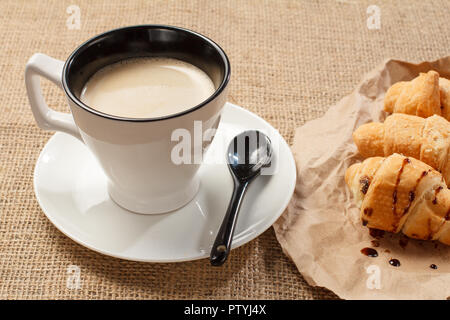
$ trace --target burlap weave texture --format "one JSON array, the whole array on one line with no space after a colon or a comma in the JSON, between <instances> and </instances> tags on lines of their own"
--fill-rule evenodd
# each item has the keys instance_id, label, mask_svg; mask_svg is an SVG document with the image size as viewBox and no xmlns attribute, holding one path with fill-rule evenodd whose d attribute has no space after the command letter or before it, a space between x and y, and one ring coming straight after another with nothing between
<instances>
[{"instance_id":1,"label":"burlap weave texture","mask_svg":"<svg viewBox=\"0 0 450 320\"><path fill-rule=\"evenodd\" d=\"M0 298L9 299L108 299L112 298L133 299L254 299L315 299L337 298L330 291L308 286L293 264L284 256L271 228L255 240L233 251L228 262L221 269L211 268L207 260L172 264L136 263L103 256L78 245L58 231L45 217L38 205L33 192L32 179L34 166L40 151L51 135L36 127L26 96L23 73L27 59L36 51L63 60L83 41L101 32L121 26L149 23L168 24L189 28L209 36L222 46L230 58L232 69L229 100L265 118L291 143L296 126L323 114L329 106L348 94L366 72L388 57L411 61L432 60L449 54L450 28L448 21L450 1L436 1L405 0L399 1L255 1L80 1L14 1L1 0L0 5ZM68 111L62 91L45 81L43 87L46 102L55 110ZM380 8L381 29L370 30L367 26L367 8L374 3ZM67 289L68 265L77 265L81 271L81 289ZM69 30L65 23L70 15L66 10L71 4L80 7L80 29Z\"/></svg>"}]
</instances>

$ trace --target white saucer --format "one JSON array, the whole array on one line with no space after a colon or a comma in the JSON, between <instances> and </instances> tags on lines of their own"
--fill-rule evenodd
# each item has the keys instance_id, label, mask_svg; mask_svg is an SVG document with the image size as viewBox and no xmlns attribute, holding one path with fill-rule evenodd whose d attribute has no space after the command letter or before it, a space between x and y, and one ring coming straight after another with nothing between
<instances>
[{"instance_id":1,"label":"white saucer","mask_svg":"<svg viewBox=\"0 0 450 320\"><path fill-rule=\"evenodd\" d=\"M293 156L286 142L273 127L256 115L240 107L227 103L224 108L221 121L215 138L205 156L205 162L200 169L201 184L199 192L192 201L185 206L173 212L157 215L142 215L130 212L116 205L108 196L105 176L94 157L83 144L73 137L63 133L57 133L47 142L38 159L34 174L34 188L37 199L46 216L60 231L81 245L106 255L129 260L151 262L171 262L192 260L209 257L210 250L228 205L231 195L233 182L226 164L208 164L208 159L219 156L224 159L226 148L234 135L249 129L257 129L267 134L275 144L274 153L278 168L275 174L258 177L251 185L245 196L240 212L233 242L233 248L249 242L270 227L282 213L289 202L295 186L296 172Z\"/></svg>"}]
</instances>

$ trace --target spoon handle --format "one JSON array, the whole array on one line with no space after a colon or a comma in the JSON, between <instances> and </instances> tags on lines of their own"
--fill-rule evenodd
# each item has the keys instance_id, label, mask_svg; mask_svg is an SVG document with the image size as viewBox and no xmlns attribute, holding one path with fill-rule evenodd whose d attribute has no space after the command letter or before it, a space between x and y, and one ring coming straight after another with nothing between
<instances>
[{"instance_id":1,"label":"spoon handle","mask_svg":"<svg viewBox=\"0 0 450 320\"><path fill-rule=\"evenodd\" d=\"M235 227L239 211L242 201L244 195L249 183L248 181L244 182L240 182L234 178L234 188L233 192L228 208L221 226L219 230L212 248L210 255L210 261L211 265L216 266L221 266L226 260L228 256L230 250Z\"/></svg>"}]
</instances>

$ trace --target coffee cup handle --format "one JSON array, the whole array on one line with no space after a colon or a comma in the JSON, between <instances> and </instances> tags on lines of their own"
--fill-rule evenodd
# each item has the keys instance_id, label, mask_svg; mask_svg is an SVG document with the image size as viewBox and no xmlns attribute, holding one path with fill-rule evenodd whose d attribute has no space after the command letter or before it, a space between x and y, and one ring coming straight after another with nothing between
<instances>
[{"instance_id":1,"label":"coffee cup handle","mask_svg":"<svg viewBox=\"0 0 450 320\"><path fill-rule=\"evenodd\" d=\"M48 107L43 97L39 77L43 77L51 81L62 89L62 75L64 62L40 53L36 53L27 62L25 70L25 83L30 105L35 119L39 127L45 130L52 130L65 132L75 137L83 142L83 140L71 114L55 111Z\"/></svg>"}]
</instances>

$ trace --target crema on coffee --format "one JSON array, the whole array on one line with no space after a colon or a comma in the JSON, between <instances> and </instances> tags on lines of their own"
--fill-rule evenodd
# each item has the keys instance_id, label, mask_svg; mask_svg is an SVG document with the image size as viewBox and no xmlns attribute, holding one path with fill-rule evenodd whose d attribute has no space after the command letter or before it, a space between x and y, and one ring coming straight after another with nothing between
<instances>
[{"instance_id":1,"label":"crema on coffee","mask_svg":"<svg viewBox=\"0 0 450 320\"><path fill-rule=\"evenodd\" d=\"M208 99L215 92L215 86L207 74L196 66L183 61L171 58L150 58L136 58L124 60L107 66L99 70L88 80L83 89L80 97L81 101L90 107L107 114L131 118L148 118L165 116L175 114L191 108Z\"/></svg>"}]
</instances>

